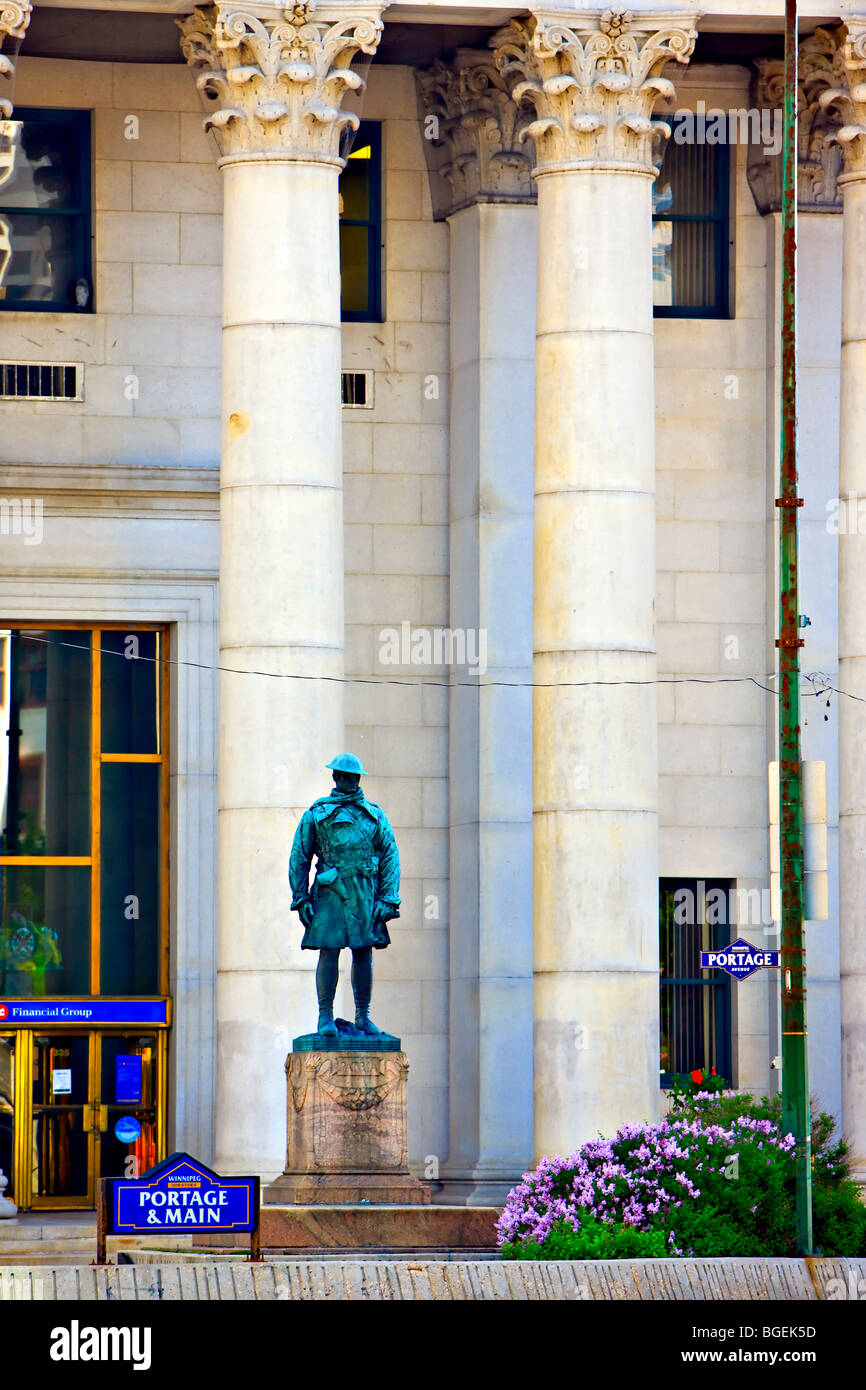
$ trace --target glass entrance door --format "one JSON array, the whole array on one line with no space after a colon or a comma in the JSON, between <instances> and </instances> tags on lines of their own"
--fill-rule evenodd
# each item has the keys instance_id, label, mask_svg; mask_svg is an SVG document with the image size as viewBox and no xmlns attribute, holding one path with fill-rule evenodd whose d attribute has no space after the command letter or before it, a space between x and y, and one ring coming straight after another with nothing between
<instances>
[{"instance_id":1,"label":"glass entrance door","mask_svg":"<svg viewBox=\"0 0 866 1390\"><path fill-rule=\"evenodd\" d=\"M42 1032L23 1030L15 1037L0 1036L0 1165L15 1185L8 1192L23 1209L89 1208L95 1206L99 1177L137 1177L164 1157L165 1071L167 1041L165 1032L75 1031ZM25 1104L16 1104L14 1086L16 1076Z\"/></svg>"},{"instance_id":2,"label":"glass entrance door","mask_svg":"<svg viewBox=\"0 0 866 1390\"><path fill-rule=\"evenodd\" d=\"M158 1145L160 1102L159 1069L160 1039L155 1035L105 1033L101 1038L100 1096L106 1122L101 1130L99 1174L104 1177L139 1177L161 1158Z\"/></svg>"},{"instance_id":3,"label":"glass entrance door","mask_svg":"<svg viewBox=\"0 0 866 1390\"><path fill-rule=\"evenodd\" d=\"M92 1083L96 1035L86 1033L68 1034L35 1034L32 1039L31 1082L31 1122L32 1206L46 1208L89 1206L93 1204L93 1177L95 1152L99 1130L99 1107Z\"/></svg>"}]
</instances>

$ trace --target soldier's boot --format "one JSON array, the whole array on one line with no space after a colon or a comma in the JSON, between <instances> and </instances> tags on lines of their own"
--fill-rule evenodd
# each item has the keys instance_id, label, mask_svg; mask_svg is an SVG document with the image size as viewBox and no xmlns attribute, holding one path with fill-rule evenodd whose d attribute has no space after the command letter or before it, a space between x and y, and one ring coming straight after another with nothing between
<instances>
[{"instance_id":1,"label":"soldier's boot","mask_svg":"<svg viewBox=\"0 0 866 1390\"><path fill-rule=\"evenodd\" d=\"M338 950L320 949L316 974L316 982L319 1011L317 1030L319 1034L328 1037L338 1037L338 1030L334 1020L333 1007L339 972L339 954Z\"/></svg>"},{"instance_id":2,"label":"soldier's boot","mask_svg":"<svg viewBox=\"0 0 866 1390\"><path fill-rule=\"evenodd\" d=\"M369 1016L369 1011L372 989L372 948L368 947L353 951L351 978L355 1004L355 1026L358 1031L369 1036L380 1035L382 1031L372 1021Z\"/></svg>"}]
</instances>

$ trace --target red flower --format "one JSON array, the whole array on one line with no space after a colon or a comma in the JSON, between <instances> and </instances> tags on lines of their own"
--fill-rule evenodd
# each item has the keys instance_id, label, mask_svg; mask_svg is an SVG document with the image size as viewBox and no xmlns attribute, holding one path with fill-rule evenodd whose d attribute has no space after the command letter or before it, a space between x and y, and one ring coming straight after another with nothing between
<instances>
[{"instance_id":1,"label":"red flower","mask_svg":"<svg viewBox=\"0 0 866 1390\"><path fill-rule=\"evenodd\" d=\"M694 1083L699 1084L704 1079L702 1069L696 1069L691 1071L691 1078Z\"/></svg>"},{"instance_id":2,"label":"red flower","mask_svg":"<svg viewBox=\"0 0 866 1390\"><path fill-rule=\"evenodd\" d=\"M711 1074L715 1076L717 1074L716 1071L715 1067L711 1067Z\"/></svg>"}]
</instances>

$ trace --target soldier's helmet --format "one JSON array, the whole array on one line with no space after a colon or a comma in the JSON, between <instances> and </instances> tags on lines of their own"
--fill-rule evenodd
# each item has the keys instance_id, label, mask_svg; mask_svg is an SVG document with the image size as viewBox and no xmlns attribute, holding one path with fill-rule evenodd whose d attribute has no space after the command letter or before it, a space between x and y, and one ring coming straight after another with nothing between
<instances>
[{"instance_id":1,"label":"soldier's helmet","mask_svg":"<svg viewBox=\"0 0 866 1390\"><path fill-rule=\"evenodd\" d=\"M352 754L345 753L338 756L327 765L328 770L339 771L359 775L365 775L366 771L359 758Z\"/></svg>"}]
</instances>

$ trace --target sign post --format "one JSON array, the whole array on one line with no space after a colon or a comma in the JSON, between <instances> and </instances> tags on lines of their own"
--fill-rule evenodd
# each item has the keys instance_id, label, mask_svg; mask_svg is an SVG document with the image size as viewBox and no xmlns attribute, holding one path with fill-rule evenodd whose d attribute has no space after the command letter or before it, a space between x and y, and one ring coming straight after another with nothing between
<instances>
[{"instance_id":1,"label":"sign post","mask_svg":"<svg viewBox=\"0 0 866 1390\"><path fill-rule=\"evenodd\" d=\"M111 1263L107 1258L107 1240L109 1215L108 1210L108 1179L100 1178L98 1184L97 1213L97 1251L96 1260L90 1263L100 1266Z\"/></svg>"},{"instance_id":2,"label":"sign post","mask_svg":"<svg viewBox=\"0 0 866 1390\"><path fill-rule=\"evenodd\" d=\"M221 1177L188 1154L175 1153L137 1179L115 1178L101 1179L97 1227L97 1264L106 1263L106 1235L147 1235L167 1233L248 1232L251 1237L250 1261L260 1261L260 1177Z\"/></svg>"}]
</instances>

